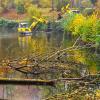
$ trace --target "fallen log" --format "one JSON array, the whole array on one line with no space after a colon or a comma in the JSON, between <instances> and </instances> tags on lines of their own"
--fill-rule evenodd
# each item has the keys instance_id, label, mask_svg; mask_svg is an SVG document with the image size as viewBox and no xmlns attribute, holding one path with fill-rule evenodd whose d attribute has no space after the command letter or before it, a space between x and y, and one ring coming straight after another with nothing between
<instances>
[{"instance_id":1,"label":"fallen log","mask_svg":"<svg viewBox=\"0 0 100 100\"><path fill-rule=\"evenodd\" d=\"M24 79L10 78L0 78L0 84L6 85L10 84L8 85L36 85L49 86L54 86L55 82L54 84L54 81L50 80L46 80L36 79Z\"/></svg>"},{"instance_id":2,"label":"fallen log","mask_svg":"<svg viewBox=\"0 0 100 100\"><path fill-rule=\"evenodd\" d=\"M55 86L56 82L61 81L79 81L83 82L81 81L86 82L89 84L89 83L92 84L96 84L96 81L99 85L100 83L100 75L99 74L95 74L93 75L89 75L85 77L77 78L63 78L48 80L34 79L25 79L11 78L0 78L0 84L7 85L5 84L18 85L36 85L51 86Z\"/></svg>"}]
</instances>

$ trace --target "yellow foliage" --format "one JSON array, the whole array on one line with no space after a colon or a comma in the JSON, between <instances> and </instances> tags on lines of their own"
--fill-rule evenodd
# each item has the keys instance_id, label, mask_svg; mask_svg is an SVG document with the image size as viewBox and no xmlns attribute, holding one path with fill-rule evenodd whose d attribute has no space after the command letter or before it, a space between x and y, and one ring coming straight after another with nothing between
<instances>
[{"instance_id":1,"label":"yellow foliage","mask_svg":"<svg viewBox=\"0 0 100 100\"><path fill-rule=\"evenodd\" d=\"M78 49L77 51L73 51L74 53L74 58L76 62L80 62L83 63L85 62L85 57Z\"/></svg>"},{"instance_id":2,"label":"yellow foliage","mask_svg":"<svg viewBox=\"0 0 100 100\"><path fill-rule=\"evenodd\" d=\"M3 75L4 74L3 69L4 68L0 68L0 75Z\"/></svg>"},{"instance_id":3,"label":"yellow foliage","mask_svg":"<svg viewBox=\"0 0 100 100\"><path fill-rule=\"evenodd\" d=\"M93 61L89 69L89 70L91 74L96 74L98 72L97 69L96 65Z\"/></svg>"},{"instance_id":4,"label":"yellow foliage","mask_svg":"<svg viewBox=\"0 0 100 100\"><path fill-rule=\"evenodd\" d=\"M77 14L72 22L70 26L70 30L74 33L72 34L76 34L74 32L83 24L86 19L82 14Z\"/></svg>"},{"instance_id":5,"label":"yellow foliage","mask_svg":"<svg viewBox=\"0 0 100 100\"><path fill-rule=\"evenodd\" d=\"M88 16L87 20L92 24L94 24L97 20L97 14L93 14L90 16Z\"/></svg>"},{"instance_id":6,"label":"yellow foliage","mask_svg":"<svg viewBox=\"0 0 100 100\"><path fill-rule=\"evenodd\" d=\"M32 16L41 17L41 13L40 10L37 8L38 7L32 4L30 6L26 8L26 10L30 18L32 18Z\"/></svg>"},{"instance_id":7,"label":"yellow foliage","mask_svg":"<svg viewBox=\"0 0 100 100\"><path fill-rule=\"evenodd\" d=\"M96 90L96 96L98 100L100 99L100 90L98 90L100 89Z\"/></svg>"},{"instance_id":8,"label":"yellow foliage","mask_svg":"<svg viewBox=\"0 0 100 100\"><path fill-rule=\"evenodd\" d=\"M96 30L95 26L96 28L97 14L94 14L90 16L85 17L81 14L77 14L73 20L69 27L70 31L73 31L71 32L75 35L83 34L87 34L92 33L92 34L97 33L95 32Z\"/></svg>"},{"instance_id":9,"label":"yellow foliage","mask_svg":"<svg viewBox=\"0 0 100 100\"><path fill-rule=\"evenodd\" d=\"M93 14L91 17L92 22L93 26L93 28L92 28L94 32L92 33L94 34L98 33L96 31L96 23L98 19L97 18L97 14Z\"/></svg>"},{"instance_id":10,"label":"yellow foliage","mask_svg":"<svg viewBox=\"0 0 100 100\"><path fill-rule=\"evenodd\" d=\"M14 0L14 2L17 6L20 2L22 5L23 1L23 0Z\"/></svg>"}]
</instances>

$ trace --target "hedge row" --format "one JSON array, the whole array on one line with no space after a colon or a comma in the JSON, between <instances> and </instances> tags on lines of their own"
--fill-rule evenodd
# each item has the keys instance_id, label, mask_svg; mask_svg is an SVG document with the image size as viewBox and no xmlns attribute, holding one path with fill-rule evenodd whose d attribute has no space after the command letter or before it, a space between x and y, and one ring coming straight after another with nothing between
<instances>
[{"instance_id":1,"label":"hedge row","mask_svg":"<svg viewBox=\"0 0 100 100\"><path fill-rule=\"evenodd\" d=\"M18 23L17 21L13 20L9 20L2 18L0 18L0 27L10 28L14 28L17 27Z\"/></svg>"}]
</instances>

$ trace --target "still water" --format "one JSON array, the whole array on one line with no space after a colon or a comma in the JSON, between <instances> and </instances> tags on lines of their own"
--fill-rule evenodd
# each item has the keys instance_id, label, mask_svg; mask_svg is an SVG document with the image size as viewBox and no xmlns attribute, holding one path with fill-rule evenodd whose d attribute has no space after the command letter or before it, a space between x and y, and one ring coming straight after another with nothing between
<instances>
[{"instance_id":1,"label":"still water","mask_svg":"<svg viewBox=\"0 0 100 100\"><path fill-rule=\"evenodd\" d=\"M47 48L48 45L52 45L54 43L58 44L56 43L58 42L53 42L52 44L52 40L55 41L53 38L51 41L51 43L48 43L44 35L39 34L39 35L35 37L27 36L19 36L18 33L10 32L0 32L0 60L7 58L14 58L14 59L19 57L31 54L32 52L36 52L38 55L39 53L41 54L45 52ZM20 86L4 85L0 85L0 99L16 100L40 100L46 96L51 95L55 93L55 90L51 87L34 86ZM83 62L83 61L89 65L88 68L90 72L94 74L100 71L100 61L99 63L100 58L96 57L95 55L89 54L90 55L88 59L87 56L87 51L83 53L85 54L83 56L82 53L83 52L77 51L72 52L77 55L73 58L77 61ZM20 78L20 77L24 78L25 76L24 77L21 73L15 72L14 71L12 75L6 75L6 74L2 77L13 77ZM38 38L38 41L35 41L35 38ZM44 37L41 41L41 38L40 37ZM61 39L56 39L59 40ZM2 76L1 74L0 77Z\"/></svg>"},{"instance_id":2,"label":"still water","mask_svg":"<svg viewBox=\"0 0 100 100\"><path fill-rule=\"evenodd\" d=\"M21 54L25 55L22 53L25 52L27 48L26 47L28 46L28 42L27 44L28 40L32 37L29 36L25 37L18 37L17 33L13 33L5 34L0 33L0 58L13 57L21 56L19 55Z\"/></svg>"}]
</instances>

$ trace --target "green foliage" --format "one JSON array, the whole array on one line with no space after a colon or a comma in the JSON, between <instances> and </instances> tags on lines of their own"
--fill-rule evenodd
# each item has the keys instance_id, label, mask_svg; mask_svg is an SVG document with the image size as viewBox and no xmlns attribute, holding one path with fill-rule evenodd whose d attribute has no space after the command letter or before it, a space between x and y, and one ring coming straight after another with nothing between
<instances>
[{"instance_id":1,"label":"green foliage","mask_svg":"<svg viewBox=\"0 0 100 100\"><path fill-rule=\"evenodd\" d=\"M100 23L97 18L95 14L93 15L92 15L88 17L85 18L87 19L83 18L81 23L76 23L78 24L73 23L76 25L71 24L73 25L71 26L73 29L73 26L75 30L71 32L75 32L73 33L78 34L82 36L82 40L84 41L91 42L95 42L99 41L100 38L96 35L100 34L100 30L99 32L100 27ZM80 22L76 20L78 19L74 19L75 22ZM81 21L81 16L80 19Z\"/></svg>"},{"instance_id":2,"label":"green foliage","mask_svg":"<svg viewBox=\"0 0 100 100\"><path fill-rule=\"evenodd\" d=\"M17 22L13 20L9 20L1 18L0 21L0 27L11 28L12 28L16 27L18 23Z\"/></svg>"},{"instance_id":3,"label":"green foliage","mask_svg":"<svg viewBox=\"0 0 100 100\"><path fill-rule=\"evenodd\" d=\"M70 13L66 15L65 16L62 20L61 18L61 25L64 29L66 31L70 31L70 28L69 28L76 14L72 13Z\"/></svg>"},{"instance_id":4,"label":"green foliage","mask_svg":"<svg viewBox=\"0 0 100 100\"><path fill-rule=\"evenodd\" d=\"M0 19L0 26L1 28L4 24L4 20L2 19Z\"/></svg>"},{"instance_id":5,"label":"green foliage","mask_svg":"<svg viewBox=\"0 0 100 100\"><path fill-rule=\"evenodd\" d=\"M96 23L96 39L95 40L97 45L99 45L100 43L100 21L99 19Z\"/></svg>"},{"instance_id":6,"label":"green foliage","mask_svg":"<svg viewBox=\"0 0 100 100\"><path fill-rule=\"evenodd\" d=\"M70 28L73 34L74 33L76 35L80 35L78 34L82 35L82 39L85 40L87 39L85 38L89 38L89 35L90 37L92 33L91 29L92 31L91 27L92 28L90 23L88 22L90 21L85 21L84 19L81 24L80 22L79 24L79 18L78 20L79 17L80 16L76 17L75 18L72 22L72 25L70 27L72 28ZM86 22L83 23L83 21L84 21ZM83 18L82 17L82 19L83 19Z\"/></svg>"},{"instance_id":7,"label":"green foliage","mask_svg":"<svg viewBox=\"0 0 100 100\"><path fill-rule=\"evenodd\" d=\"M18 4L16 8L17 12L18 13L23 14L25 11L24 4Z\"/></svg>"},{"instance_id":8,"label":"green foliage","mask_svg":"<svg viewBox=\"0 0 100 100\"><path fill-rule=\"evenodd\" d=\"M71 13L69 14L62 19L61 21L61 25L65 31L66 32L70 32L74 35L81 35L83 41L89 42L93 42L100 43L100 20L96 17L98 16L94 14L90 16L86 16L86 17L81 14L77 14Z\"/></svg>"},{"instance_id":9,"label":"green foliage","mask_svg":"<svg viewBox=\"0 0 100 100\"><path fill-rule=\"evenodd\" d=\"M36 26L36 30L43 31L47 29L47 25L44 23L38 23L37 28Z\"/></svg>"},{"instance_id":10,"label":"green foliage","mask_svg":"<svg viewBox=\"0 0 100 100\"><path fill-rule=\"evenodd\" d=\"M17 22L9 20L7 21L6 22L6 27L9 28L13 28L17 26Z\"/></svg>"},{"instance_id":11,"label":"green foliage","mask_svg":"<svg viewBox=\"0 0 100 100\"><path fill-rule=\"evenodd\" d=\"M96 26L96 34L99 35L100 35L100 18L98 21L97 19Z\"/></svg>"},{"instance_id":12,"label":"green foliage","mask_svg":"<svg viewBox=\"0 0 100 100\"><path fill-rule=\"evenodd\" d=\"M98 38L96 36L98 33L96 29L97 26L98 28L98 25L96 25L97 21L96 16L92 15L94 16L88 17L88 18L83 25L83 27L81 27L82 31L81 31L83 36L83 40L94 42L96 42L94 41Z\"/></svg>"},{"instance_id":13,"label":"green foliage","mask_svg":"<svg viewBox=\"0 0 100 100\"><path fill-rule=\"evenodd\" d=\"M51 22L51 25L54 33L63 32L64 29L63 28L61 25L61 22Z\"/></svg>"},{"instance_id":14,"label":"green foliage","mask_svg":"<svg viewBox=\"0 0 100 100\"><path fill-rule=\"evenodd\" d=\"M32 0L27 0L29 1L25 0L14 0L14 4L16 5L16 9L18 13L25 13L27 11L28 7L30 7L32 4Z\"/></svg>"}]
</instances>

